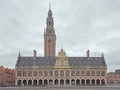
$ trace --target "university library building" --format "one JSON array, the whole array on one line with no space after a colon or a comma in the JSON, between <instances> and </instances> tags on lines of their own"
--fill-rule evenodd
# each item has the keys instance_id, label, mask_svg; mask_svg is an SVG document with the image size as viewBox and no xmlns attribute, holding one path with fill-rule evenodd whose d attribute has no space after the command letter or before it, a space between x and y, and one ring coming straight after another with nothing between
<instances>
[{"instance_id":1,"label":"university library building","mask_svg":"<svg viewBox=\"0 0 120 90\"><path fill-rule=\"evenodd\" d=\"M103 54L100 55L102 56L96 57L92 57L91 58L89 49L86 53L86 56L82 57L71 57L67 56L67 55L63 48L60 49L57 55L55 55L56 53L56 36L54 26L54 22L51 9L49 6L48 15L46 21L46 27L44 31L44 56L37 56L37 52L35 49L33 52L33 56L21 56L20 52L18 57L15 68L16 70L16 78L15 83L17 86L28 85L33 86L31 85L40 86L44 85L46 86L55 85L59 86L60 85L106 85L107 81L107 67L105 59Z\"/></svg>"}]
</instances>

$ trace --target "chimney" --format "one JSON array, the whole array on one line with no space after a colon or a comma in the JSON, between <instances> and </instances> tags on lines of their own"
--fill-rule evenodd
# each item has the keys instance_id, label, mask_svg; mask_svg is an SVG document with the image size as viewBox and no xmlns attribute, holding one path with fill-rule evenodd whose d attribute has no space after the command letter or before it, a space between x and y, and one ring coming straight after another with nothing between
<instances>
[{"instance_id":1,"label":"chimney","mask_svg":"<svg viewBox=\"0 0 120 90\"><path fill-rule=\"evenodd\" d=\"M90 54L90 50L88 50L87 53L87 57L89 60Z\"/></svg>"},{"instance_id":2,"label":"chimney","mask_svg":"<svg viewBox=\"0 0 120 90\"><path fill-rule=\"evenodd\" d=\"M37 56L37 52L34 48L33 54L34 52L34 60Z\"/></svg>"}]
</instances>

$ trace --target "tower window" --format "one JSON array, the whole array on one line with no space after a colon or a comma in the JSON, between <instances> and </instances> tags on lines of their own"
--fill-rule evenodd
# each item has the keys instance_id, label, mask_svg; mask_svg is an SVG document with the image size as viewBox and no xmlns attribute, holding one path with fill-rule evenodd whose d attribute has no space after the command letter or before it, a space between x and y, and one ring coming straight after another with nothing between
<instances>
[{"instance_id":1,"label":"tower window","mask_svg":"<svg viewBox=\"0 0 120 90\"><path fill-rule=\"evenodd\" d=\"M50 22L49 20L49 24L50 26Z\"/></svg>"}]
</instances>

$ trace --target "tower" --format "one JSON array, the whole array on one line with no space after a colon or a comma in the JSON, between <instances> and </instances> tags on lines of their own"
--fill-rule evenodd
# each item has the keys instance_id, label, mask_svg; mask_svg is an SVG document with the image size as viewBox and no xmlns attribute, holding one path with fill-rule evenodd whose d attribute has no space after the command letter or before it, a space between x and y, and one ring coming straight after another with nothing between
<instances>
[{"instance_id":1,"label":"tower","mask_svg":"<svg viewBox=\"0 0 120 90\"><path fill-rule=\"evenodd\" d=\"M47 18L46 23L46 27L44 31L44 56L47 57L55 57L56 51L56 37L54 29L54 20L53 20L51 7L49 4L49 9Z\"/></svg>"}]
</instances>

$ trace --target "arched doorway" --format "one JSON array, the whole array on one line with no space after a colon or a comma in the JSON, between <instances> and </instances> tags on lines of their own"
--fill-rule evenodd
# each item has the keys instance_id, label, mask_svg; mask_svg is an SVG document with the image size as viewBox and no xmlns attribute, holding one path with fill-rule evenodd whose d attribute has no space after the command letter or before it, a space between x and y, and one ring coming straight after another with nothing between
<instances>
[{"instance_id":1,"label":"arched doorway","mask_svg":"<svg viewBox=\"0 0 120 90\"><path fill-rule=\"evenodd\" d=\"M86 81L87 86L88 85L90 85L90 80L88 78Z\"/></svg>"},{"instance_id":2,"label":"arched doorway","mask_svg":"<svg viewBox=\"0 0 120 90\"><path fill-rule=\"evenodd\" d=\"M49 81L49 85L52 85L53 84L53 80L51 78Z\"/></svg>"},{"instance_id":3,"label":"arched doorway","mask_svg":"<svg viewBox=\"0 0 120 90\"><path fill-rule=\"evenodd\" d=\"M58 85L58 81L59 80L55 79L54 84L57 85Z\"/></svg>"},{"instance_id":4,"label":"arched doorway","mask_svg":"<svg viewBox=\"0 0 120 90\"><path fill-rule=\"evenodd\" d=\"M42 85L42 80L40 78L39 83L39 85Z\"/></svg>"},{"instance_id":5,"label":"arched doorway","mask_svg":"<svg viewBox=\"0 0 120 90\"><path fill-rule=\"evenodd\" d=\"M28 85L32 85L32 80L28 80Z\"/></svg>"},{"instance_id":6,"label":"arched doorway","mask_svg":"<svg viewBox=\"0 0 120 90\"><path fill-rule=\"evenodd\" d=\"M20 86L21 86L21 80L18 80L17 85Z\"/></svg>"},{"instance_id":7,"label":"arched doorway","mask_svg":"<svg viewBox=\"0 0 120 90\"><path fill-rule=\"evenodd\" d=\"M93 78L91 81L92 86L93 85L95 85L95 80Z\"/></svg>"},{"instance_id":8,"label":"arched doorway","mask_svg":"<svg viewBox=\"0 0 120 90\"><path fill-rule=\"evenodd\" d=\"M71 81L71 85L75 85L75 80L73 78Z\"/></svg>"},{"instance_id":9,"label":"arched doorway","mask_svg":"<svg viewBox=\"0 0 120 90\"><path fill-rule=\"evenodd\" d=\"M80 85L80 80L78 78L76 81L76 85Z\"/></svg>"},{"instance_id":10,"label":"arched doorway","mask_svg":"<svg viewBox=\"0 0 120 90\"><path fill-rule=\"evenodd\" d=\"M98 85L100 85L100 80L98 78L96 81L97 86Z\"/></svg>"},{"instance_id":11,"label":"arched doorway","mask_svg":"<svg viewBox=\"0 0 120 90\"><path fill-rule=\"evenodd\" d=\"M69 79L66 79L66 85L69 85L70 83Z\"/></svg>"},{"instance_id":12,"label":"arched doorway","mask_svg":"<svg viewBox=\"0 0 120 90\"><path fill-rule=\"evenodd\" d=\"M85 80L83 78L81 81L82 86L83 85L85 85Z\"/></svg>"},{"instance_id":13,"label":"arched doorway","mask_svg":"<svg viewBox=\"0 0 120 90\"><path fill-rule=\"evenodd\" d=\"M48 85L48 83L46 79L44 81L44 85Z\"/></svg>"},{"instance_id":14,"label":"arched doorway","mask_svg":"<svg viewBox=\"0 0 120 90\"><path fill-rule=\"evenodd\" d=\"M23 85L27 85L27 81L25 80L23 80Z\"/></svg>"},{"instance_id":15,"label":"arched doorway","mask_svg":"<svg viewBox=\"0 0 120 90\"><path fill-rule=\"evenodd\" d=\"M105 80L103 78L101 81L102 86L103 85L105 85Z\"/></svg>"},{"instance_id":16,"label":"arched doorway","mask_svg":"<svg viewBox=\"0 0 120 90\"><path fill-rule=\"evenodd\" d=\"M60 81L60 85L64 85L64 80L62 78Z\"/></svg>"},{"instance_id":17,"label":"arched doorway","mask_svg":"<svg viewBox=\"0 0 120 90\"><path fill-rule=\"evenodd\" d=\"M33 83L33 85L37 86L37 80L34 80Z\"/></svg>"}]
</instances>

